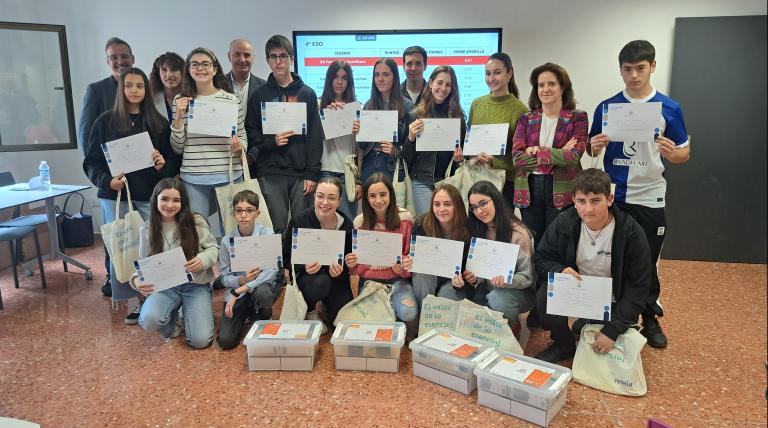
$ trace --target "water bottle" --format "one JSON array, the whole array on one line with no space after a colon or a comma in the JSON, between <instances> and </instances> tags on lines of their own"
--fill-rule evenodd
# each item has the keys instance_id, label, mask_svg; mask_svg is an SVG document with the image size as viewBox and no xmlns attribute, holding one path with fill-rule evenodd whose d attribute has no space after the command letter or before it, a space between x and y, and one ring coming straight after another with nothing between
<instances>
[{"instance_id":1,"label":"water bottle","mask_svg":"<svg viewBox=\"0 0 768 428\"><path fill-rule=\"evenodd\" d=\"M50 169L46 161L44 159L40 164L39 169L39 173L41 184L45 190L50 190L51 180Z\"/></svg>"}]
</instances>

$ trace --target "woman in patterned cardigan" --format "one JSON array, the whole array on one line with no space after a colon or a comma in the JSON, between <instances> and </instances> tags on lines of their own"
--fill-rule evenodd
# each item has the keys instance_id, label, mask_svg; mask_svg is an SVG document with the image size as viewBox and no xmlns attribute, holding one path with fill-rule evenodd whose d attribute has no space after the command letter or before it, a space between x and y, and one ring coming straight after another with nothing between
<instances>
[{"instance_id":1,"label":"woman in patterned cardigan","mask_svg":"<svg viewBox=\"0 0 768 428\"><path fill-rule=\"evenodd\" d=\"M572 204L571 181L581 168L580 159L585 149L588 130L588 116L586 112L576 109L571 81L565 69L556 64L547 63L534 69L529 77L532 88L529 100L530 112L523 115L516 125L511 154L516 168L514 204L520 208L523 222L534 234L535 242L539 241L548 225L567 207Z\"/></svg>"}]
</instances>

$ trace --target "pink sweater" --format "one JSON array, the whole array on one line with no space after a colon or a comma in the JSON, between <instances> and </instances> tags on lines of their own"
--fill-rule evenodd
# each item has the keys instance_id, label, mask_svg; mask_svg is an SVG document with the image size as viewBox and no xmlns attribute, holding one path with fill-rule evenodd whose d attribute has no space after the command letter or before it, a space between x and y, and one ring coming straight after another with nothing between
<instances>
[{"instance_id":1,"label":"pink sweater","mask_svg":"<svg viewBox=\"0 0 768 428\"><path fill-rule=\"evenodd\" d=\"M374 266L359 264L354 268L350 270L350 275L359 275L361 279L382 280L390 280L398 278L410 278L412 273L405 271L399 275L394 272L390 266ZM410 252L410 239L413 223L412 215L406 210L400 208L398 213L400 220L400 224L398 229L390 230L386 230L383 221L377 220L375 224L374 230L394 233L398 233L402 235L402 255L405 256ZM362 213L356 217L353 222L354 228L358 229L362 227L363 219Z\"/></svg>"}]
</instances>

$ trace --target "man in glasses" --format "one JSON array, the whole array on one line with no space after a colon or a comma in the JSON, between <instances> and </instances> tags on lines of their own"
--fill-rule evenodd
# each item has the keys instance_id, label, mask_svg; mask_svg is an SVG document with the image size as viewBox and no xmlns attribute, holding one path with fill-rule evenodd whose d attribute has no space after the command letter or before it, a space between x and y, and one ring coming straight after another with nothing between
<instances>
[{"instance_id":1,"label":"man in glasses","mask_svg":"<svg viewBox=\"0 0 768 428\"><path fill-rule=\"evenodd\" d=\"M107 42L105 48L107 65L111 68L111 75L101 80L88 85L84 99L78 126L79 145L83 154L88 152L91 129L98 116L107 111L112 109L115 101L118 80L122 70L133 66L134 58L131 48L128 43L118 37L112 37ZM101 289L102 294L107 297L112 296L109 272L110 259L105 249L105 265L107 274L105 282Z\"/></svg>"},{"instance_id":2,"label":"man in glasses","mask_svg":"<svg viewBox=\"0 0 768 428\"><path fill-rule=\"evenodd\" d=\"M248 135L249 152L256 160L256 172L272 221L276 233L282 233L286 226L291 215L298 213L309 206L310 199L320 175L323 137L315 91L303 83L299 75L291 71L293 64L293 46L285 36L275 35L268 40L265 47L266 59L271 71L266 84L262 86L249 98L245 124ZM269 135L264 134L262 126L262 102L293 102L306 103L306 128L302 134L297 134L292 131L284 131Z\"/></svg>"}]
</instances>

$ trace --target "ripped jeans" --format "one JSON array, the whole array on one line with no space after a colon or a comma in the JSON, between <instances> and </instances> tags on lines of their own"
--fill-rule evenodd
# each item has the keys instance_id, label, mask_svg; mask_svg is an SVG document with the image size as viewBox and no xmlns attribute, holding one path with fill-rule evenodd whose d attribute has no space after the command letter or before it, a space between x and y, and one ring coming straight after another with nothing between
<instances>
[{"instance_id":1,"label":"ripped jeans","mask_svg":"<svg viewBox=\"0 0 768 428\"><path fill-rule=\"evenodd\" d=\"M407 279L398 278L390 280L372 279L374 281L390 285L393 290L391 301L395 314L398 320L408 323L417 319L419 312L413 288L410 282ZM366 279L360 278L359 294L364 290Z\"/></svg>"}]
</instances>

